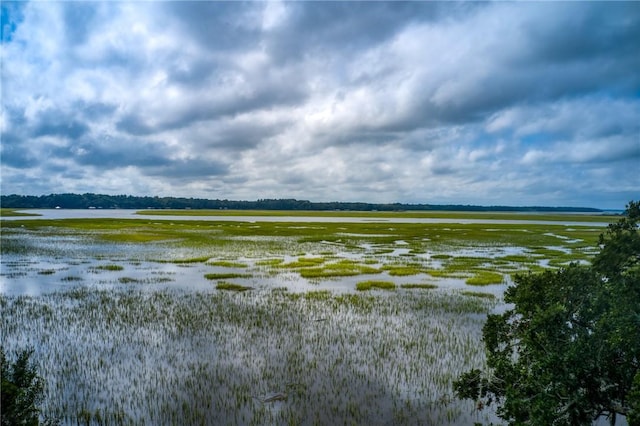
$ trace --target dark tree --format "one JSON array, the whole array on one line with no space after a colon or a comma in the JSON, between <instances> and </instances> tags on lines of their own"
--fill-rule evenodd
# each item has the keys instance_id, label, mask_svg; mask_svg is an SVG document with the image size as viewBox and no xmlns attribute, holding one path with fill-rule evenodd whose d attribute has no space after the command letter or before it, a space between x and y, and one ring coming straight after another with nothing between
<instances>
[{"instance_id":1,"label":"dark tree","mask_svg":"<svg viewBox=\"0 0 640 426\"><path fill-rule=\"evenodd\" d=\"M33 350L24 350L18 353L14 362L7 359L3 348L0 348L1 376L1 404L0 409L2 426L23 425L38 425L40 412L38 405L42 401L44 386L43 380L38 375L35 367L30 360Z\"/></svg>"},{"instance_id":2,"label":"dark tree","mask_svg":"<svg viewBox=\"0 0 640 426\"><path fill-rule=\"evenodd\" d=\"M497 414L511 424L562 425L591 424L594 419L606 415L613 425L618 415L625 415L630 425L640 425L640 296L640 235L637 227L640 217L640 203L631 201L624 216L618 223L610 225L600 239L601 250L591 266L572 265L562 270L516 276L515 284L505 292L505 302L514 304L514 308L500 315L489 315L483 334L489 371L473 370L463 374L453 385L458 397L476 400L479 407L497 404Z\"/></svg>"}]
</instances>

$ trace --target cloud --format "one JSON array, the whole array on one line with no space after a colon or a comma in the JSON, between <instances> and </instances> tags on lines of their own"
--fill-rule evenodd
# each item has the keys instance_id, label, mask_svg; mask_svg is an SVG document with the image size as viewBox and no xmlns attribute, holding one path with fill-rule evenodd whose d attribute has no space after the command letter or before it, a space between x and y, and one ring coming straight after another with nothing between
<instances>
[{"instance_id":1,"label":"cloud","mask_svg":"<svg viewBox=\"0 0 640 426\"><path fill-rule=\"evenodd\" d=\"M2 4L2 194L83 191L252 199L290 197L321 200L502 204L578 204L621 208L640 187L639 178L631 172L639 163L640 74L640 4L634 2L604 3L288 2L10 2Z\"/></svg>"}]
</instances>

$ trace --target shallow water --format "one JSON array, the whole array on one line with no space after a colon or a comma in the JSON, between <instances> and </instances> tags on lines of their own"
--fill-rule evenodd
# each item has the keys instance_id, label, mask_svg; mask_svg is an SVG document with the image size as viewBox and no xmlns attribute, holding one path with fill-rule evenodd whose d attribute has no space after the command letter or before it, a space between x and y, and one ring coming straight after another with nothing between
<instances>
[{"instance_id":1,"label":"shallow water","mask_svg":"<svg viewBox=\"0 0 640 426\"><path fill-rule=\"evenodd\" d=\"M360 217L281 216L206 216L174 215L152 215L136 214L139 210L108 209L26 209L19 211L41 215L39 216L14 216L2 217L2 220L47 219L89 219L93 218L136 219L151 219L159 221L192 221L257 222L282 222L305 223L395 223L456 224L487 224L542 225L551 224L569 226L580 226L603 227L608 226L608 222L553 221L537 220L512 220L469 218L414 218L386 217L382 218Z\"/></svg>"},{"instance_id":2,"label":"shallow water","mask_svg":"<svg viewBox=\"0 0 640 426\"><path fill-rule=\"evenodd\" d=\"M0 264L0 319L7 350L33 345L36 359L49 385L45 408L68 424L106 418L111 424L192 424L220 422L231 424L426 424L464 424L497 422L493 413L477 413L470 402L454 400L450 383L463 371L484 366L481 332L487 313L504 311L501 295L512 280L506 271L503 284L478 287L465 284L465 278L435 277L423 271L441 269L456 258L479 258L488 264L504 256L528 254L528 248L506 245L432 246L428 237L409 242L399 238L387 243L376 243L376 234L356 234L356 244L340 240L303 243L292 237L226 236L226 245L205 251L211 259L181 263L178 259L201 256L198 249L173 246L168 243L127 244L106 242L73 231L45 232L14 229L2 235L3 255ZM304 279L298 269L260 263L275 259L285 265L307 258L323 259L324 265L349 260L376 268L392 265L417 264L421 272L406 276L391 276L389 271L345 277ZM436 284L438 289L356 292L356 283L368 280L390 281L396 284ZM250 291L236 294L215 289L219 281L204 278L211 273L251 274L247 277L227 280L254 288ZM496 300L461 295L464 290L495 294ZM244 263L246 267L211 265L213 261ZM269 395L288 394L285 400L268 402ZM554 244L572 243L549 235ZM386 227L380 234L393 235L393 230ZM277 239L278 246L259 245ZM163 224L166 217L152 218Z\"/></svg>"}]
</instances>

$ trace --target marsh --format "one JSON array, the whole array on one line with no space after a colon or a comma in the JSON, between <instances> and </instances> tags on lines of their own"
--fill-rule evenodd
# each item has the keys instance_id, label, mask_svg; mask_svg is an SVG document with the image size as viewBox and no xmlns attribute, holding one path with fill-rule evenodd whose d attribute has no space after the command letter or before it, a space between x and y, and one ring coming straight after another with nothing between
<instances>
[{"instance_id":1,"label":"marsh","mask_svg":"<svg viewBox=\"0 0 640 426\"><path fill-rule=\"evenodd\" d=\"M2 222L2 257L0 282L3 340L9 350L31 346L47 386L44 412L67 423L154 424L160 423L309 424L465 424L496 420L490 412L477 413L472 404L454 399L450 383L463 371L485 366L480 333L487 313L505 308L501 296L514 273L557 267L571 261L590 261L601 228L592 223L570 224L347 222L181 220L156 216L143 218L21 219Z\"/></svg>"}]
</instances>

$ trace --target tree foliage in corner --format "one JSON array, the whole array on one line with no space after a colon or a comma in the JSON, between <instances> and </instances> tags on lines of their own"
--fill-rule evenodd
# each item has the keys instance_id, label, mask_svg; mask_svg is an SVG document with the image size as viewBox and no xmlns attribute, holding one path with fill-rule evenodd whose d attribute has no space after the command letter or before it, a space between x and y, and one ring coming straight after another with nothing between
<instances>
[{"instance_id":1,"label":"tree foliage in corner","mask_svg":"<svg viewBox=\"0 0 640 426\"><path fill-rule=\"evenodd\" d=\"M37 406L43 397L44 382L38 375L35 367L30 361L33 350L24 350L18 353L15 362L10 362L7 358L3 348L0 348L1 376L1 404L0 409L2 426L19 425L38 425L40 412Z\"/></svg>"},{"instance_id":2,"label":"tree foliage in corner","mask_svg":"<svg viewBox=\"0 0 640 426\"><path fill-rule=\"evenodd\" d=\"M505 292L505 302L514 304L514 308L500 315L490 315L483 329L488 371L473 370L465 373L453 384L458 397L476 400L479 407L497 404L497 414L511 424L552 425L590 424L598 417L607 416L613 425L618 415L624 415L631 426L640 425L640 235L638 226L640 221L640 202L630 202L624 218L609 227L600 238L601 250L590 266L572 265L560 270L516 276L515 284Z\"/></svg>"}]
</instances>

